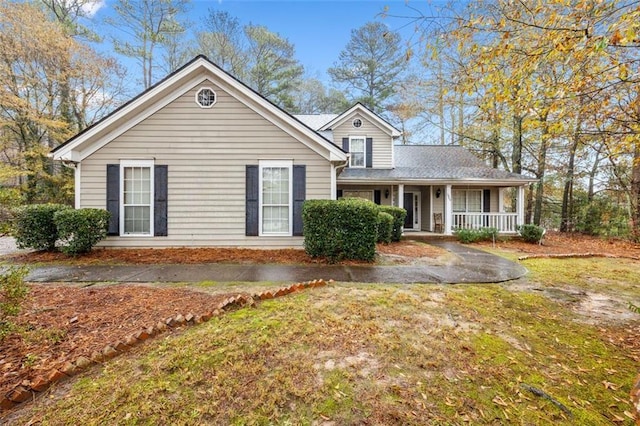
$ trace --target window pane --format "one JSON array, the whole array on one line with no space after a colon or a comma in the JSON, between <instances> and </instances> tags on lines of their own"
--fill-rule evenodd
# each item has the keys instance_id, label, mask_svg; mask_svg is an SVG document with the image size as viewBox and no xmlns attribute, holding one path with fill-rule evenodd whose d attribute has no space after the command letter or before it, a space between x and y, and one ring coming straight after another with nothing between
<instances>
[{"instance_id":1,"label":"window pane","mask_svg":"<svg viewBox=\"0 0 640 426\"><path fill-rule=\"evenodd\" d=\"M352 151L351 156L351 166L356 167L364 167L364 154L362 153L353 153Z\"/></svg>"},{"instance_id":2,"label":"window pane","mask_svg":"<svg viewBox=\"0 0 640 426\"><path fill-rule=\"evenodd\" d=\"M150 207L134 206L125 206L124 213L125 211L124 232L130 234L134 233L137 234L150 233Z\"/></svg>"},{"instance_id":3,"label":"window pane","mask_svg":"<svg viewBox=\"0 0 640 426\"><path fill-rule=\"evenodd\" d=\"M468 205L467 207L469 212L481 212L481 205L482 193L481 191L477 191L473 190L475 191L468 191L467 194L468 201Z\"/></svg>"},{"instance_id":4,"label":"window pane","mask_svg":"<svg viewBox=\"0 0 640 426\"><path fill-rule=\"evenodd\" d=\"M262 233L289 233L289 212L290 198L289 183L290 168L286 167L264 167L262 170Z\"/></svg>"},{"instance_id":5,"label":"window pane","mask_svg":"<svg viewBox=\"0 0 640 426\"><path fill-rule=\"evenodd\" d=\"M146 234L150 233L151 189L151 167L125 167L123 172L123 193L124 215L124 232L127 234Z\"/></svg>"},{"instance_id":6,"label":"window pane","mask_svg":"<svg viewBox=\"0 0 640 426\"><path fill-rule=\"evenodd\" d=\"M263 209L263 233L285 233L289 232L289 207L275 207L265 206Z\"/></svg>"},{"instance_id":7,"label":"window pane","mask_svg":"<svg viewBox=\"0 0 640 426\"><path fill-rule=\"evenodd\" d=\"M465 212L466 210L466 192L464 191L458 190L454 190L452 191L453 201L453 211L456 212Z\"/></svg>"},{"instance_id":8,"label":"window pane","mask_svg":"<svg viewBox=\"0 0 640 426\"><path fill-rule=\"evenodd\" d=\"M351 139L350 146L350 152L363 152L364 150L364 139Z\"/></svg>"}]
</instances>

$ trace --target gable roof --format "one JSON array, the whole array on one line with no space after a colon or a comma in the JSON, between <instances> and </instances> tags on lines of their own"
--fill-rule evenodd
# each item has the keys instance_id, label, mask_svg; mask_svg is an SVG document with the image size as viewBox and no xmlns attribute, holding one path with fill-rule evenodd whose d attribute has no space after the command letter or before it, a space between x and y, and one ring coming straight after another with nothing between
<instances>
[{"instance_id":1,"label":"gable roof","mask_svg":"<svg viewBox=\"0 0 640 426\"><path fill-rule=\"evenodd\" d=\"M338 115L318 129L321 131L329 130L340 125L356 112L362 115L375 124L388 132L394 138L401 136L402 133L392 125L370 110L360 102L358 102L346 111Z\"/></svg>"},{"instance_id":2,"label":"gable roof","mask_svg":"<svg viewBox=\"0 0 640 426\"><path fill-rule=\"evenodd\" d=\"M203 55L199 55L189 62L157 83L118 108L100 120L51 151L50 155L55 159L79 162L111 141L185 93L189 89L207 80L211 80L240 101L279 128L303 143L316 152L331 161L346 161L347 157L346 153L318 132L297 119L210 61Z\"/></svg>"},{"instance_id":3,"label":"gable roof","mask_svg":"<svg viewBox=\"0 0 640 426\"><path fill-rule=\"evenodd\" d=\"M394 145L395 169L345 168L339 177L339 181L413 181L443 181L473 183L488 183L523 184L538 180L526 176L488 167L483 162L464 147L456 145Z\"/></svg>"}]
</instances>

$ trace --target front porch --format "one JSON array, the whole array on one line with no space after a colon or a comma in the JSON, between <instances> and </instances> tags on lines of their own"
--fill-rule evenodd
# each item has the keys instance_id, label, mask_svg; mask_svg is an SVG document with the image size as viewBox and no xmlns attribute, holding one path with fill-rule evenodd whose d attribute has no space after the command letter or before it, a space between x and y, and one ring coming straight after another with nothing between
<instances>
[{"instance_id":1,"label":"front porch","mask_svg":"<svg viewBox=\"0 0 640 426\"><path fill-rule=\"evenodd\" d=\"M517 234L518 227L524 223L524 185L514 186L464 185L429 183L418 184L414 182L392 184L352 185L338 185L338 197L356 197L365 198L383 205L393 205L407 209L407 216L404 229L408 232L428 232L432 235L452 235L456 229L478 229L487 227L496 228L500 234Z\"/></svg>"}]
</instances>

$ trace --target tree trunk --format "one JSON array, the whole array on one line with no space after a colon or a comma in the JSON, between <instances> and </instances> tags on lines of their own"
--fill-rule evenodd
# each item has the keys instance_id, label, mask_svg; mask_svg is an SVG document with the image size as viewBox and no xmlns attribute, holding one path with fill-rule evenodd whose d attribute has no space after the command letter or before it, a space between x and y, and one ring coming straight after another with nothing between
<instances>
[{"instance_id":1,"label":"tree trunk","mask_svg":"<svg viewBox=\"0 0 640 426\"><path fill-rule=\"evenodd\" d=\"M573 140L570 148L569 157L569 161L565 178L562 202L561 215L560 232L569 232L573 230L573 187L575 171L575 158L579 142L580 121L577 126L577 129L573 136Z\"/></svg>"},{"instance_id":2,"label":"tree trunk","mask_svg":"<svg viewBox=\"0 0 640 426\"><path fill-rule=\"evenodd\" d=\"M548 122L546 121L547 117L545 115L544 120L544 125L541 137L541 142L536 173L536 177L538 181L535 185L535 198L533 218L533 224L540 226L541 224L541 219L543 202L544 192L544 183L546 167L546 163L548 144Z\"/></svg>"},{"instance_id":3,"label":"tree trunk","mask_svg":"<svg viewBox=\"0 0 640 426\"><path fill-rule=\"evenodd\" d=\"M528 224L532 223L531 219L532 219L533 210L534 202L534 184L530 184L529 186L529 190L527 196L527 200L525 210L525 223Z\"/></svg>"},{"instance_id":4,"label":"tree trunk","mask_svg":"<svg viewBox=\"0 0 640 426\"><path fill-rule=\"evenodd\" d=\"M591 203L594 197L594 187L595 177L598 171L599 165L601 158L600 156L603 145L600 145L596 150L596 156L592 167L589 174L588 192L587 197L588 202Z\"/></svg>"},{"instance_id":5,"label":"tree trunk","mask_svg":"<svg viewBox=\"0 0 640 426\"><path fill-rule=\"evenodd\" d=\"M444 92L444 78L442 68L442 59L438 56L438 108L440 128L440 145L446 145L446 135L445 128L446 124L445 119Z\"/></svg>"},{"instance_id":6,"label":"tree trunk","mask_svg":"<svg viewBox=\"0 0 640 426\"><path fill-rule=\"evenodd\" d=\"M458 107L458 124L457 122L458 128L458 144L462 145L463 141L464 129L464 94L461 90L459 94Z\"/></svg>"},{"instance_id":7,"label":"tree trunk","mask_svg":"<svg viewBox=\"0 0 640 426\"><path fill-rule=\"evenodd\" d=\"M512 172L520 174L522 171L522 144L523 146L522 133L523 117L518 115L513 115L513 139L512 162Z\"/></svg>"}]
</instances>

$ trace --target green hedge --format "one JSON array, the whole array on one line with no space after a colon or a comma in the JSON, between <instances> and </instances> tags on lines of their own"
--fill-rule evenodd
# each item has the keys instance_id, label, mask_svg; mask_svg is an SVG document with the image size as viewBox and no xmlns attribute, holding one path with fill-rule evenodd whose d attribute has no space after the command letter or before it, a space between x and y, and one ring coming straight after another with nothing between
<instances>
[{"instance_id":1,"label":"green hedge","mask_svg":"<svg viewBox=\"0 0 640 426\"><path fill-rule=\"evenodd\" d=\"M471 243L481 241L490 241L495 240L498 236L498 230L495 228L481 228L479 229L458 229L454 231L454 234L460 242L465 243Z\"/></svg>"},{"instance_id":2,"label":"green hedge","mask_svg":"<svg viewBox=\"0 0 640 426\"><path fill-rule=\"evenodd\" d=\"M67 255L75 255L89 252L95 244L106 237L110 215L108 211L101 209L84 208L76 210L68 209L57 211L54 215L54 221L58 231L58 235L61 242L60 250Z\"/></svg>"},{"instance_id":3,"label":"green hedge","mask_svg":"<svg viewBox=\"0 0 640 426\"><path fill-rule=\"evenodd\" d=\"M396 242L401 240L402 235L402 230L407 215L407 211L405 209L393 206L379 206L379 211L390 214L393 218L392 241Z\"/></svg>"},{"instance_id":4,"label":"green hedge","mask_svg":"<svg viewBox=\"0 0 640 426\"><path fill-rule=\"evenodd\" d=\"M539 243L542 238L544 234L544 228L541 227L534 224L526 224L519 227L518 230L524 241L531 243Z\"/></svg>"},{"instance_id":5,"label":"green hedge","mask_svg":"<svg viewBox=\"0 0 640 426\"><path fill-rule=\"evenodd\" d=\"M19 248L31 248L37 250L53 250L58 239L58 232L53 218L55 213L59 211L72 209L68 206L59 204L37 204L20 207L16 211L13 226L13 235Z\"/></svg>"},{"instance_id":6,"label":"green hedge","mask_svg":"<svg viewBox=\"0 0 640 426\"><path fill-rule=\"evenodd\" d=\"M385 243L389 244L392 240L394 217L386 212L378 212L378 223L377 242Z\"/></svg>"},{"instance_id":7,"label":"green hedge","mask_svg":"<svg viewBox=\"0 0 640 426\"><path fill-rule=\"evenodd\" d=\"M333 262L345 259L353 259L370 261L374 260L378 229L378 206L367 200L352 198L346 198L339 200L307 200L303 205L304 245L306 252L313 257L323 256Z\"/></svg>"}]
</instances>

